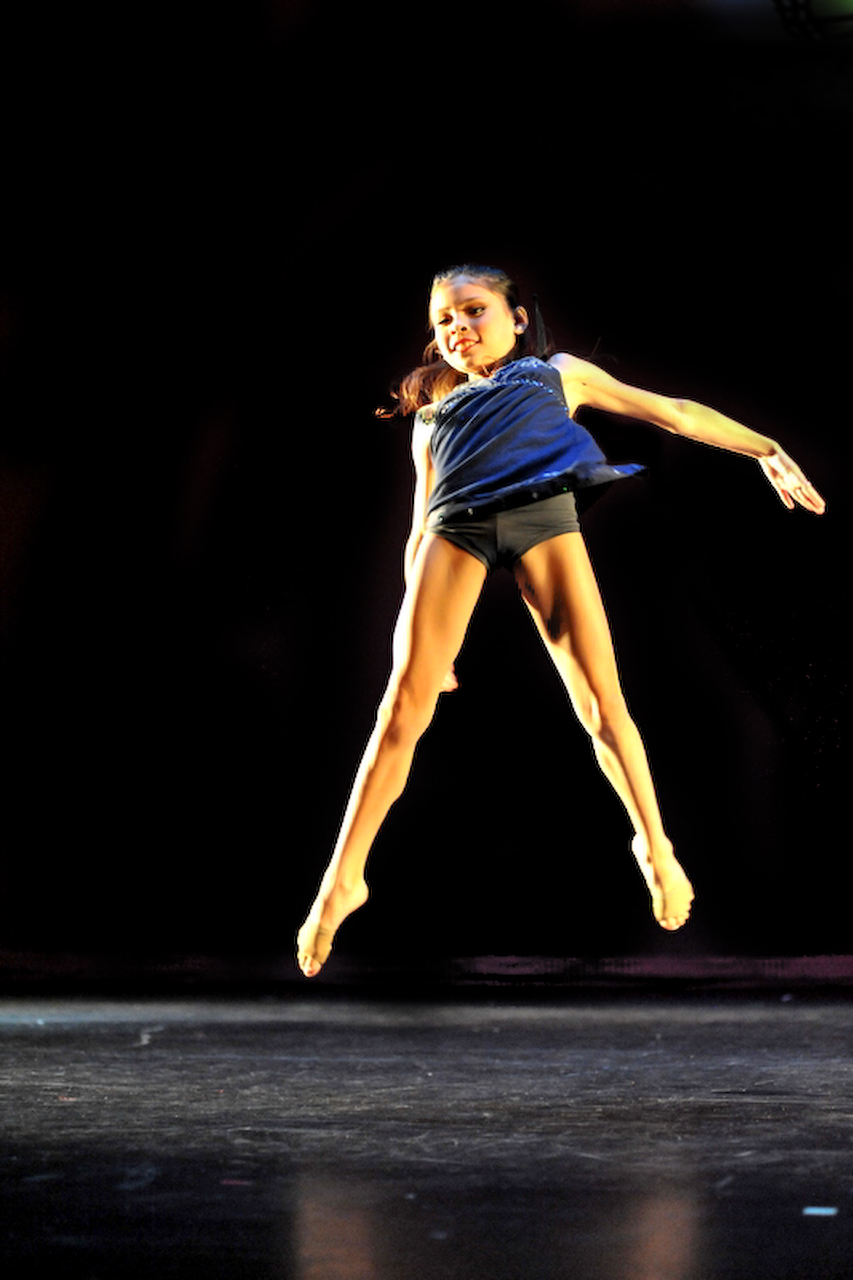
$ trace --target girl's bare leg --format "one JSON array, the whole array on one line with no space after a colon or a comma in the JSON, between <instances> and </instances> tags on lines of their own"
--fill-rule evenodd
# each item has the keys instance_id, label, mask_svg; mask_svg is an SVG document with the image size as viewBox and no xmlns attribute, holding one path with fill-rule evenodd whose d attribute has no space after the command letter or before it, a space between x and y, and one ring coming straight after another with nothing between
<instances>
[{"instance_id":1,"label":"girl's bare leg","mask_svg":"<svg viewBox=\"0 0 853 1280\"><path fill-rule=\"evenodd\" d=\"M485 567L473 556L437 536L424 535L395 630L392 673L354 783L338 839L315 900L297 938L297 960L305 976L315 976L327 958L335 932L343 920L367 900L368 889L363 875L368 854L384 818L405 787L417 742L430 723L443 684L459 650L486 577Z\"/></svg>"},{"instance_id":2,"label":"girl's bare leg","mask_svg":"<svg viewBox=\"0 0 853 1280\"><path fill-rule=\"evenodd\" d=\"M516 578L548 651L562 679L581 722L590 734L598 763L624 805L635 830L632 849L650 892L654 916L664 929L679 929L688 919L694 892L665 834L643 743L625 704L620 685L609 627L581 533L568 533L540 544L524 555L516 568Z\"/></svg>"}]
</instances>

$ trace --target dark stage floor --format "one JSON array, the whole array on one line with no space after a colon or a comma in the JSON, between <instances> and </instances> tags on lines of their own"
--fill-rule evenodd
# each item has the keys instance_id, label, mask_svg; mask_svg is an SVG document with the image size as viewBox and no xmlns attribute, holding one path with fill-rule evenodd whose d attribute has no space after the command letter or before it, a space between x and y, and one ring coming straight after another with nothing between
<instances>
[{"instance_id":1,"label":"dark stage floor","mask_svg":"<svg viewBox=\"0 0 853 1280\"><path fill-rule=\"evenodd\" d=\"M853 1010L848 1000L811 997L558 999L537 1003L467 1000L375 1003L313 991L306 996L237 1000L78 1001L25 998L1 1003L3 1102L2 1276L98 1280L143 1276L286 1277L301 1280L701 1280L834 1280L853 1275L853 1150L851 1065Z\"/></svg>"}]
</instances>

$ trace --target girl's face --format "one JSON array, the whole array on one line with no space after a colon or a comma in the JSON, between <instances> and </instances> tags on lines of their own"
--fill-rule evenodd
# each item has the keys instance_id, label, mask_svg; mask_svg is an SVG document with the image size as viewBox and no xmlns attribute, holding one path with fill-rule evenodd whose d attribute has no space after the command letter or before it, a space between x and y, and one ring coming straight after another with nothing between
<instances>
[{"instance_id":1,"label":"girl's face","mask_svg":"<svg viewBox=\"0 0 853 1280\"><path fill-rule=\"evenodd\" d=\"M527 328L528 320L525 310L520 308L513 312L502 295L491 290L484 282L466 277L457 277L435 286L430 300L430 318L440 354L451 367L471 379L488 376L495 365L512 351L520 334Z\"/></svg>"}]
</instances>

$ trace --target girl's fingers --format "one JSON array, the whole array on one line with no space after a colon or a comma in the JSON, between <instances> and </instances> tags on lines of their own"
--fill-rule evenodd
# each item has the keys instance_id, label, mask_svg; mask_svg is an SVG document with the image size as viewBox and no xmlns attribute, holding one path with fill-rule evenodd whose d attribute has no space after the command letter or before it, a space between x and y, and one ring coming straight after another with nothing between
<instances>
[{"instance_id":1,"label":"girl's fingers","mask_svg":"<svg viewBox=\"0 0 853 1280\"><path fill-rule=\"evenodd\" d=\"M817 514L822 514L826 505L823 499L792 460L781 453L760 461L765 474L788 509L793 510L797 504Z\"/></svg>"}]
</instances>

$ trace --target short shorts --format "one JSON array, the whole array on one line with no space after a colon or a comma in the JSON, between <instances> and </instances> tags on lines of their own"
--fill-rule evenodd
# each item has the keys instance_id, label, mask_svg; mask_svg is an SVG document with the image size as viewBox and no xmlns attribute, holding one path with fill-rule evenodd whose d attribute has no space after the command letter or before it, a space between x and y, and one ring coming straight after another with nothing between
<instances>
[{"instance_id":1,"label":"short shorts","mask_svg":"<svg viewBox=\"0 0 853 1280\"><path fill-rule=\"evenodd\" d=\"M521 506L484 515L474 511L471 515L459 514L446 518L438 511L431 514L427 522L427 531L439 536L475 556L491 571L499 567L511 568L532 547L555 536L580 530L574 493L568 491Z\"/></svg>"}]
</instances>

